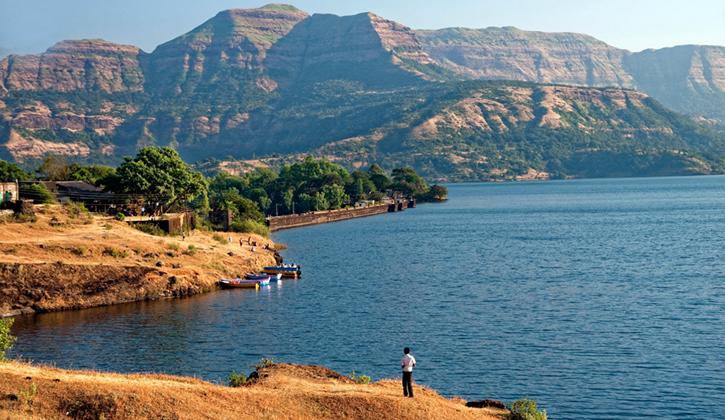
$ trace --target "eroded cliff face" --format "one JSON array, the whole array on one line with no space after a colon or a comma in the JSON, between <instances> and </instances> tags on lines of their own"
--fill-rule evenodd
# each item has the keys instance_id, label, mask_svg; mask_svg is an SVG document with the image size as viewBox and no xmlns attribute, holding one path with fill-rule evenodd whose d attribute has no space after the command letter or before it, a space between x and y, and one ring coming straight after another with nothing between
<instances>
[{"instance_id":1,"label":"eroded cliff face","mask_svg":"<svg viewBox=\"0 0 725 420\"><path fill-rule=\"evenodd\" d=\"M692 115L700 115L725 121L725 47L705 46L682 46L634 53L613 47L590 36L572 33L551 33L524 31L512 27L492 28L481 29L453 28L428 31L416 31L424 49L444 67L463 77L475 79L516 80L544 83L556 83L600 87L615 87L634 88L644 91L672 109Z\"/></svg>"},{"instance_id":2,"label":"eroded cliff face","mask_svg":"<svg viewBox=\"0 0 725 420\"><path fill-rule=\"evenodd\" d=\"M144 79L139 60L143 54L140 49L132 46L116 44L101 40L76 40L59 42L42 54L36 55L11 55L0 61L0 91L51 91L55 92L98 91L107 93L120 92L138 92L143 90Z\"/></svg>"},{"instance_id":3,"label":"eroded cliff face","mask_svg":"<svg viewBox=\"0 0 725 420\"><path fill-rule=\"evenodd\" d=\"M624 62L625 68L635 78L638 88L648 93L673 109L690 114L702 115L725 122L725 47L688 45L656 50L647 50L628 56Z\"/></svg>"},{"instance_id":4,"label":"eroded cliff face","mask_svg":"<svg viewBox=\"0 0 725 420\"><path fill-rule=\"evenodd\" d=\"M231 78L238 80L248 78L256 79L263 67L267 51L276 41L283 37L298 23L307 17L306 13L291 6L277 5L269 5L258 9L233 9L223 11L193 30L156 48L148 57L145 67L149 80L146 88L150 91L158 91L172 94L191 93L206 88L217 79L222 83ZM258 83L262 90L271 91L275 89L274 84L262 78Z\"/></svg>"},{"instance_id":5,"label":"eroded cliff face","mask_svg":"<svg viewBox=\"0 0 725 420\"><path fill-rule=\"evenodd\" d=\"M632 77L624 71L622 63L627 52L610 46L587 35L572 33L551 33L524 31L511 27L478 29L452 28L430 31L416 31L423 44L424 49L433 57L452 70L471 78L517 80L545 83L575 84L579 85L633 87Z\"/></svg>"},{"instance_id":6,"label":"eroded cliff face","mask_svg":"<svg viewBox=\"0 0 725 420\"><path fill-rule=\"evenodd\" d=\"M424 75L410 64L430 65L434 61L423 51L413 31L403 25L384 19L371 13L364 13L353 16L340 16L328 14L316 14L298 24L287 36L279 41L269 52L267 63L271 76L284 85L305 84L334 79L362 82L365 86L393 86L414 82Z\"/></svg>"}]
</instances>

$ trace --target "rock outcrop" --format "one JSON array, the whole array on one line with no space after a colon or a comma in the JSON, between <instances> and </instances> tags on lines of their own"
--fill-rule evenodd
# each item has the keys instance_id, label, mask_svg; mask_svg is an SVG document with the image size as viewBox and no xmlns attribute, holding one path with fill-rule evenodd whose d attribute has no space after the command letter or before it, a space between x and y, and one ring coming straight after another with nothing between
<instances>
[{"instance_id":1,"label":"rock outcrop","mask_svg":"<svg viewBox=\"0 0 725 420\"><path fill-rule=\"evenodd\" d=\"M272 4L256 9L232 9L223 11L191 31L157 47L148 57L145 66L149 81L147 90L176 95L183 93L193 93L198 90L209 89L214 82L223 83L232 78L237 80L251 78L256 81L256 75L262 69L268 49L276 42L283 37L298 23L307 17L306 13L290 6ZM270 90L268 85L262 89Z\"/></svg>"},{"instance_id":2,"label":"rock outcrop","mask_svg":"<svg viewBox=\"0 0 725 420\"><path fill-rule=\"evenodd\" d=\"M143 90L144 79L139 60L143 53L138 47L116 44L102 40L61 41L40 55L11 55L0 61L0 91L51 91L55 92L98 91L107 93L120 92L138 92Z\"/></svg>"},{"instance_id":3,"label":"rock outcrop","mask_svg":"<svg viewBox=\"0 0 725 420\"><path fill-rule=\"evenodd\" d=\"M725 121L725 47L705 46L682 46L634 53L613 47L588 35L572 33L552 33L525 31L510 27L498 28L492 27L483 29L451 28L436 30L416 31L424 49L445 68L465 78L497 80L517 80L541 83L556 83L600 87L606 86L640 89L675 110L692 115L700 115Z\"/></svg>"},{"instance_id":4,"label":"rock outcrop","mask_svg":"<svg viewBox=\"0 0 725 420\"><path fill-rule=\"evenodd\" d=\"M497 28L493 27L484 29L450 28L431 31L416 31L427 52L452 70L470 78L516 80L544 83L554 83L601 86L633 87L632 77L623 70L623 60L628 52L613 47L590 36L576 33L554 33L523 31L512 27Z\"/></svg>"},{"instance_id":5,"label":"rock outcrop","mask_svg":"<svg viewBox=\"0 0 725 420\"><path fill-rule=\"evenodd\" d=\"M367 86L398 86L416 81L424 74L412 68L410 64L429 65L434 61L423 51L414 33L409 28L370 13L364 13L353 16L340 16L328 14L316 14L298 24L286 37L282 39L270 50L267 62L271 76L284 85L299 84L306 84L335 79L361 82Z\"/></svg>"}]
</instances>

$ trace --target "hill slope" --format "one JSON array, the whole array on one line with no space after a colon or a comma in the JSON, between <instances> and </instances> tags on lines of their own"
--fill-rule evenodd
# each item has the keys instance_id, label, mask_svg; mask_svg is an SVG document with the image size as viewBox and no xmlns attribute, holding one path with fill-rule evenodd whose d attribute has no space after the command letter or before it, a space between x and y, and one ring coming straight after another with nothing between
<instances>
[{"instance_id":1,"label":"hill slope","mask_svg":"<svg viewBox=\"0 0 725 420\"><path fill-rule=\"evenodd\" d=\"M291 6L269 5L261 8L224 10L195 29L148 52L99 40L65 41L36 56L12 56L0 61L0 157L30 164L48 154L59 154L88 161L114 162L146 145L170 145L191 162L210 158L235 159L320 153L352 166L377 162L389 167L410 164L429 178L449 180L562 176L665 175L721 172L724 140L721 129L705 121L694 122L672 112L645 95L625 89L646 75L654 80L648 89L655 90L672 78L687 78L694 108L705 94L704 85L717 105L720 69L713 65L717 52L699 53L701 77L673 75L656 53L642 65L632 55L584 35L532 33L511 29L416 31L368 12L346 17L318 13L311 16ZM619 89L569 88L530 84L470 82L461 79L481 77L600 86L617 85Z\"/></svg>"},{"instance_id":2,"label":"hill slope","mask_svg":"<svg viewBox=\"0 0 725 420\"><path fill-rule=\"evenodd\" d=\"M261 369L259 383L239 388L233 388L212 384L196 379L155 374L138 374L128 375L82 371L71 371L16 362L0 362L0 394L13 397L0 400L0 414L8 418L65 418L69 415L74 418L174 418L183 419L216 418L256 419L264 418L307 419L456 419L501 419L507 410L466 408L463 400L449 400L428 389L416 387L416 399L402 398L398 381L387 380L367 385L356 384L348 378L323 367L280 364ZM29 405L24 397L33 386L37 391Z\"/></svg>"}]
</instances>

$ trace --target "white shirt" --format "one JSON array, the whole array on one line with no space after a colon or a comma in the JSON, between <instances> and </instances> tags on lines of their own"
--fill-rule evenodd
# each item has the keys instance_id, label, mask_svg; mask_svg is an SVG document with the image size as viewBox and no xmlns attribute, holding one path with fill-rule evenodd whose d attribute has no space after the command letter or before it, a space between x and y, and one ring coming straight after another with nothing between
<instances>
[{"instance_id":1,"label":"white shirt","mask_svg":"<svg viewBox=\"0 0 725 420\"><path fill-rule=\"evenodd\" d=\"M401 363L402 371L405 372L412 372L413 368L416 364L416 360L415 359L411 354L407 354L401 359Z\"/></svg>"}]
</instances>

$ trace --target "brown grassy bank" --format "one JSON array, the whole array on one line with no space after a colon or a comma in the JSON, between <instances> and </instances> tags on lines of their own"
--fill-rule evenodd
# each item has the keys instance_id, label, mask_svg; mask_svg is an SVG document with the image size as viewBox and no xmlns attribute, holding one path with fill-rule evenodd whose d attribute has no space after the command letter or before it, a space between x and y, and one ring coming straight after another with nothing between
<instances>
[{"instance_id":1,"label":"brown grassy bank","mask_svg":"<svg viewBox=\"0 0 725 420\"><path fill-rule=\"evenodd\" d=\"M9 222L0 223L0 315L23 312L74 309L140 300L193 295L215 289L217 280L224 276L235 276L274 262L274 254L259 245L253 253L248 246L239 246L239 239L250 237L259 244L272 243L267 239L249 234L232 234L232 243L227 242L228 233L195 232L183 239L179 237L160 237L147 234L114 219L75 212L65 207L55 206L36 206L37 221L21 223Z\"/></svg>"},{"instance_id":2,"label":"brown grassy bank","mask_svg":"<svg viewBox=\"0 0 725 420\"><path fill-rule=\"evenodd\" d=\"M357 384L341 375L324 367L278 364L260 370L260 380L253 385L236 388L217 385L191 378L151 374L137 374L129 375L83 371L71 371L16 362L0 362L0 418L105 418L126 419L135 418L172 419L346 419L498 419L507 414L506 410L466 408L464 400L444 398L432 390L416 386L416 398L410 399L401 396L400 383L396 380L385 380L368 385Z\"/></svg>"}]
</instances>

